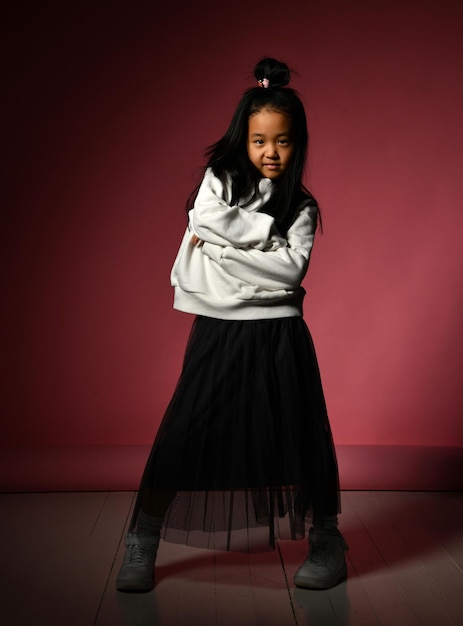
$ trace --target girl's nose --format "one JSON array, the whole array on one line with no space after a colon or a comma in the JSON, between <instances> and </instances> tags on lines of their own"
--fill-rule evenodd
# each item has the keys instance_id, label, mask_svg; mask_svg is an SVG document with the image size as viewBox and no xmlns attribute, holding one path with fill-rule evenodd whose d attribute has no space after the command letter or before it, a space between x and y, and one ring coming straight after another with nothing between
<instances>
[{"instance_id":1,"label":"girl's nose","mask_svg":"<svg viewBox=\"0 0 463 626\"><path fill-rule=\"evenodd\" d=\"M278 154L276 148L277 147L273 144L267 144L266 146L265 155L266 157L270 158L274 158L279 155Z\"/></svg>"}]
</instances>

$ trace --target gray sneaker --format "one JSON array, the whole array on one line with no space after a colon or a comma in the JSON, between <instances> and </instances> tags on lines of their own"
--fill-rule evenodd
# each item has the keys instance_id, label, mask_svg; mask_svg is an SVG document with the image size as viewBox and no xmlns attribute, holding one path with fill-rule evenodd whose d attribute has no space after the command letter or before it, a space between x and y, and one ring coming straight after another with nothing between
<instances>
[{"instance_id":1,"label":"gray sneaker","mask_svg":"<svg viewBox=\"0 0 463 626\"><path fill-rule=\"evenodd\" d=\"M150 591L154 586L154 565L159 544L160 539L159 535L138 535L129 533L125 539L126 547L123 563L119 571L116 581L116 588L120 591Z\"/></svg>"},{"instance_id":2,"label":"gray sneaker","mask_svg":"<svg viewBox=\"0 0 463 626\"><path fill-rule=\"evenodd\" d=\"M296 586L308 589L327 589L333 587L343 580L347 577L347 567L345 559L345 552L348 547L343 537L339 531L332 532L320 531L315 531L312 527L309 532L309 553L306 559L296 572L294 582Z\"/></svg>"}]
</instances>

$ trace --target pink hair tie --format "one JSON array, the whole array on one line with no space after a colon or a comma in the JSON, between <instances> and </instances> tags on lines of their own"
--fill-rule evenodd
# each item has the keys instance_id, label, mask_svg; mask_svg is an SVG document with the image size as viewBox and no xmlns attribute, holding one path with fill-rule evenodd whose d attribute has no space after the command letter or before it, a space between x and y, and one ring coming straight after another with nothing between
<instances>
[{"instance_id":1,"label":"pink hair tie","mask_svg":"<svg viewBox=\"0 0 463 626\"><path fill-rule=\"evenodd\" d=\"M270 84L268 79L267 78L263 78L263 79L258 80L258 83L260 87L264 88L268 88Z\"/></svg>"}]
</instances>

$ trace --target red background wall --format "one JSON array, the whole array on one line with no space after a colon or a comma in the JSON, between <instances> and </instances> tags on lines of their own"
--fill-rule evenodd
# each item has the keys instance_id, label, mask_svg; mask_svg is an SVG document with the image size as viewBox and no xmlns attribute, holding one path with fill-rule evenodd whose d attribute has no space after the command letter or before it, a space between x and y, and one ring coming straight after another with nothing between
<instances>
[{"instance_id":1,"label":"red background wall","mask_svg":"<svg viewBox=\"0 0 463 626\"><path fill-rule=\"evenodd\" d=\"M306 103L311 141L307 182L322 206L325 233L318 236L307 277L305 315L315 340L335 439L338 445L463 447L462 388L463 162L462 3L450 0L371 2L331 0L253 3L237 0L232 4L172 2L156 11L153 3L97 3L91 7L73 3L11 4L3 20L3 129L1 274L2 320L2 442L10 451L23 446L149 446L176 383L191 322L190 316L173 311L169 273L185 226L184 205L203 160L203 149L223 133L242 91L252 83L252 66L263 55L279 57L297 70L293 83Z\"/></svg>"}]
</instances>

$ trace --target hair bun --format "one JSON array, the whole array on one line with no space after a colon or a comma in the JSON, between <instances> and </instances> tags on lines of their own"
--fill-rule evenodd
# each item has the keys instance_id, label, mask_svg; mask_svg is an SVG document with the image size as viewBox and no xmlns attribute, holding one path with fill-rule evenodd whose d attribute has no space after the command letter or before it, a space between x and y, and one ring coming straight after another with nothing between
<instances>
[{"instance_id":1,"label":"hair bun","mask_svg":"<svg viewBox=\"0 0 463 626\"><path fill-rule=\"evenodd\" d=\"M264 79L268 79L270 87L284 87L289 84L291 76L290 70L286 64L273 58L264 58L257 63L254 69L254 75L257 81L261 81Z\"/></svg>"}]
</instances>

